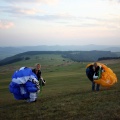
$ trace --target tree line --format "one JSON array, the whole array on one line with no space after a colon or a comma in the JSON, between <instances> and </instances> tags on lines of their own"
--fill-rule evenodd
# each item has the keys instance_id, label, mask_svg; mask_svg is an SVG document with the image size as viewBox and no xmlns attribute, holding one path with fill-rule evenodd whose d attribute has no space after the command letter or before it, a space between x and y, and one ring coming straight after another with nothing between
<instances>
[{"instance_id":1,"label":"tree line","mask_svg":"<svg viewBox=\"0 0 120 120\"><path fill-rule=\"evenodd\" d=\"M24 60L29 60L32 56L37 55L46 54L44 55L51 54L58 54L62 56L64 58L68 58L74 61L81 62L92 62L105 59L116 59L120 58L116 56L118 55L114 53L109 51L99 51L93 50L95 51L30 51L22 53L9 57L6 58L0 61L0 66L9 64L17 62Z\"/></svg>"}]
</instances>

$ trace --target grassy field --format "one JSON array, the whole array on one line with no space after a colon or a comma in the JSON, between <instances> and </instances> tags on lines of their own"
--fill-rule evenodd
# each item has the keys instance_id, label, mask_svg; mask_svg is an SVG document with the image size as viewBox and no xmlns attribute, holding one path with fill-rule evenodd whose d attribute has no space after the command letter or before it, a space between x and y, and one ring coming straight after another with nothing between
<instances>
[{"instance_id":1,"label":"grassy field","mask_svg":"<svg viewBox=\"0 0 120 120\"><path fill-rule=\"evenodd\" d=\"M82 63L74 62L68 59L64 59L59 55L43 55L39 56L35 56L31 58L31 60L20 62L13 64L5 66L0 67L0 119L5 120L37 120L35 119L42 120L119 120L120 118L120 83L119 81L120 77L119 72L120 74L120 61L117 62L117 63L113 61L108 63L107 66L111 68L116 74L118 78L118 82L110 88L101 87L101 90L98 92L92 92L91 89L91 83L86 76L85 72L85 68L88 63ZM42 88L42 92L38 95L38 99L36 103L28 103L25 101L19 101L15 100L13 96L9 91L8 87L11 80L12 75L15 70L22 66L26 66L33 67L35 63L41 63L42 67L42 75L45 80L46 80L46 84L47 85Z\"/></svg>"}]
</instances>

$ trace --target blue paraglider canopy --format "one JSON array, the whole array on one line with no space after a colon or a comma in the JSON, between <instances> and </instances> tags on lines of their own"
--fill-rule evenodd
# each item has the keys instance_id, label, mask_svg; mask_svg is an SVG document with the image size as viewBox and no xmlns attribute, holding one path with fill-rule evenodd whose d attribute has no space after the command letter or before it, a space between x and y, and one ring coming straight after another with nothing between
<instances>
[{"instance_id":1,"label":"blue paraglider canopy","mask_svg":"<svg viewBox=\"0 0 120 120\"><path fill-rule=\"evenodd\" d=\"M35 100L36 100L38 91L40 91L39 81L37 80L37 76L31 71L33 70L27 67L21 67L19 70L15 71L13 75L12 76L12 81L10 83L9 88L10 92L14 95L14 98L18 100L22 100L26 99L30 101L31 102Z\"/></svg>"}]
</instances>

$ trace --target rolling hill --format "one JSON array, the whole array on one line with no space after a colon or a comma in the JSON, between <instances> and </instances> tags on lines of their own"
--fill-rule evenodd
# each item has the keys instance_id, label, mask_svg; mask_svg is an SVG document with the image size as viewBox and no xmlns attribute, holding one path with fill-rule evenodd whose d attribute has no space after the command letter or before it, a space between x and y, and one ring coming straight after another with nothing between
<instances>
[{"instance_id":1,"label":"rolling hill","mask_svg":"<svg viewBox=\"0 0 120 120\"><path fill-rule=\"evenodd\" d=\"M120 47L119 45L117 46L101 45L97 45L91 44L89 45L62 45L64 46L60 45L62 46L58 45L50 46L45 45L33 46L25 46L17 47L19 46L9 47L0 47L0 60L1 60L7 57L10 57L17 54L29 51L91 51L95 50L100 51L107 51L116 52L120 52Z\"/></svg>"},{"instance_id":2,"label":"rolling hill","mask_svg":"<svg viewBox=\"0 0 120 120\"><path fill-rule=\"evenodd\" d=\"M91 83L86 76L85 70L86 66L89 62L74 62L68 58L63 58L60 54L56 53L52 54L36 54L33 52L29 54L31 59L27 60L24 60L10 64L6 66L1 66L0 73L0 118L3 120L54 120L109 120L120 120L120 106L119 108L120 98L120 81L119 83L120 75L120 60L115 61L111 60L107 61L99 61L103 62L114 71L118 78L118 82L109 88L101 87L99 92L91 92ZM14 99L14 95L9 92L9 84L11 80L11 77L15 70L19 69L21 66L25 66L34 67L34 64L38 62L42 65L42 76L46 81L46 85L42 89L41 93L38 94L37 102L28 104L25 99L20 101ZM26 58L26 53L24 53L24 54ZM36 55L30 55L34 53Z\"/></svg>"},{"instance_id":3,"label":"rolling hill","mask_svg":"<svg viewBox=\"0 0 120 120\"><path fill-rule=\"evenodd\" d=\"M83 62L87 62L96 61L100 58L105 57L117 57L117 54L114 53L109 51L98 51L94 50L96 51L31 51L22 53L9 57L6 58L0 61L0 66L9 64L21 61L26 61L30 59L39 59L39 56L44 55L54 55L52 54L56 55L60 55L64 58L62 59L67 58L68 58L72 60L72 61ZM51 58L52 60L52 57Z\"/></svg>"}]
</instances>

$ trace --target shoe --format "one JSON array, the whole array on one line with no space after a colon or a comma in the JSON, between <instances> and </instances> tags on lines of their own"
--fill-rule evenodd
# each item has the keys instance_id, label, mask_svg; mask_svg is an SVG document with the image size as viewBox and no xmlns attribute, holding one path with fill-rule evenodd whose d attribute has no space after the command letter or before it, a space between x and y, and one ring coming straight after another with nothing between
<instances>
[{"instance_id":1,"label":"shoe","mask_svg":"<svg viewBox=\"0 0 120 120\"><path fill-rule=\"evenodd\" d=\"M37 100L33 101L31 102L36 102Z\"/></svg>"}]
</instances>

